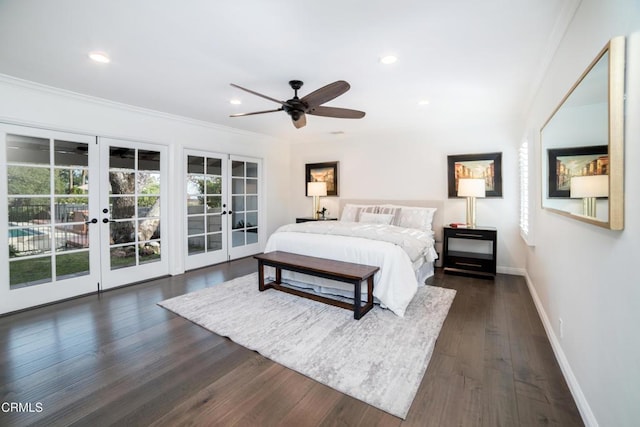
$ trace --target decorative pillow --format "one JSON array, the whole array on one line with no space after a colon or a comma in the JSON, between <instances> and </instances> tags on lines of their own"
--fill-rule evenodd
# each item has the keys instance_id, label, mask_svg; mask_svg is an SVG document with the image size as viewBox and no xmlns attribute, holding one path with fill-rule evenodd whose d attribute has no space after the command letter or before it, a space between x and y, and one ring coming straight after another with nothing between
<instances>
[{"instance_id":1,"label":"decorative pillow","mask_svg":"<svg viewBox=\"0 0 640 427\"><path fill-rule=\"evenodd\" d=\"M378 206L377 213L384 214L392 214L393 218L391 222L392 225L399 225L399 220L401 212L402 207L397 205L385 204L387 205L382 205Z\"/></svg>"},{"instance_id":2,"label":"decorative pillow","mask_svg":"<svg viewBox=\"0 0 640 427\"><path fill-rule=\"evenodd\" d=\"M390 225L393 219L393 214L381 214L375 213L361 212L359 222L366 223L379 224L383 224Z\"/></svg>"},{"instance_id":3,"label":"decorative pillow","mask_svg":"<svg viewBox=\"0 0 640 427\"><path fill-rule=\"evenodd\" d=\"M346 204L343 209L340 219L341 221L350 222L358 222L360 213L363 212L375 213L377 207L373 205L366 205Z\"/></svg>"},{"instance_id":4,"label":"decorative pillow","mask_svg":"<svg viewBox=\"0 0 640 427\"><path fill-rule=\"evenodd\" d=\"M432 220L437 208L409 207L402 207L398 223L399 226L407 228L411 228L423 230L431 230Z\"/></svg>"}]
</instances>

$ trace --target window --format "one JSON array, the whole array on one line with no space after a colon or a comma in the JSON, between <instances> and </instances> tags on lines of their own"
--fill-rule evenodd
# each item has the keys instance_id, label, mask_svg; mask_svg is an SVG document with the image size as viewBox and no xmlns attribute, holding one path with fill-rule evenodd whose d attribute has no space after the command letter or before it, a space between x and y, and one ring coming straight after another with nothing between
<instances>
[{"instance_id":1,"label":"window","mask_svg":"<svg viewBox=\"0 0 640 427\"><path fill-rule=\"evenodd\" d=\"M533 242L531 228L531 202L530 204L531 197L529 184L530 180L529 169L529 161L530 145L528 140L526 137L521 144L519 152L520 186L520 218L519 222L520 230L520 234L528 245L533 246Z\"/></svg>"}]
</instances>

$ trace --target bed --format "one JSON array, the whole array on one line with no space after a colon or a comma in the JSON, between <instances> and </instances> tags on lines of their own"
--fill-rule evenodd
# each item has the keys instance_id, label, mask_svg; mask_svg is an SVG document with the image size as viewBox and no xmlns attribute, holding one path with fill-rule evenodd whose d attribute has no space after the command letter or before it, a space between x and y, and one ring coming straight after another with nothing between
<instances>
[{"instance_id":1,"label":"bed","mask_svg":"<svg viewBox=\"0 0 640 427\"><path fill-rule=\"evenodd\" d=\"M404 201L341 199L339 221L320 221L286 225L281 227L269 237L264 252L280 251L376 266L381 268L374 278L374 301L383 307L389 309L399 316L403 316L406 308L417 291L418 286L424 285L425 280L433 275L442 239L442 201ZM316 292L342 297L353 297L353 287L334 281L287 271L282 278L287 284ZM362 299L366 300L366 286L362 287Z\"/></svg>"}]
</instances>

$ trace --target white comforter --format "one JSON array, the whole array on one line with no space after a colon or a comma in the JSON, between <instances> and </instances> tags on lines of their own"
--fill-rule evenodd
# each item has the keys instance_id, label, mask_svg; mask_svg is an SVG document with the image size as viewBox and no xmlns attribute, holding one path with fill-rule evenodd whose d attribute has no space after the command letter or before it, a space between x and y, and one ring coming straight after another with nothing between
<instances>
[{"instance_id":1,"label":"white comforter","mask_svg":"<svg viewBox=\"0 0 640 427\"><path fill-rule=\"evenodd\" d=\"M374 295L383 306L388 308L399 316L403 317L407 306L417 291L418 283L412 267L412 262L422 257L431 262L435 260L437 255L433 247L434 241L431 233L387 225L340 222L310 222L283 226L270 236L264 252L269 252L278 250L306 255L376 266L381 268L374 278ZM295 278L300 276L283 272L284 278Z\"/></svg>"}]
</instances>

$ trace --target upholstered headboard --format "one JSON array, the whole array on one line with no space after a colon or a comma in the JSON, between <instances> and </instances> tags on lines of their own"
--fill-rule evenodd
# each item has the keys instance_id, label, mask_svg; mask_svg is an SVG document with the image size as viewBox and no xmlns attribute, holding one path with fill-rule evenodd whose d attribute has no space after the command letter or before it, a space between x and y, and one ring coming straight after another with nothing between
<instances>
[{"instance_id":1,"label":"upholstered headboard","mask_svg":"<svg viewBox=\"0 0 640 427\"><path fill-rule=\"evenodd\" d=\"M339 208L340 217L343 209L346 204L378 205L389 204L404 206L425 207L437 208L432 221L432 226L436 243L436 250L441 256L442 252L443 230L443 217L444 201L440 200L391 200L369 199L349 199L341 198ZM441 265L441 258L436 263L437 267Z\"/></svg>"}]
</instances>

